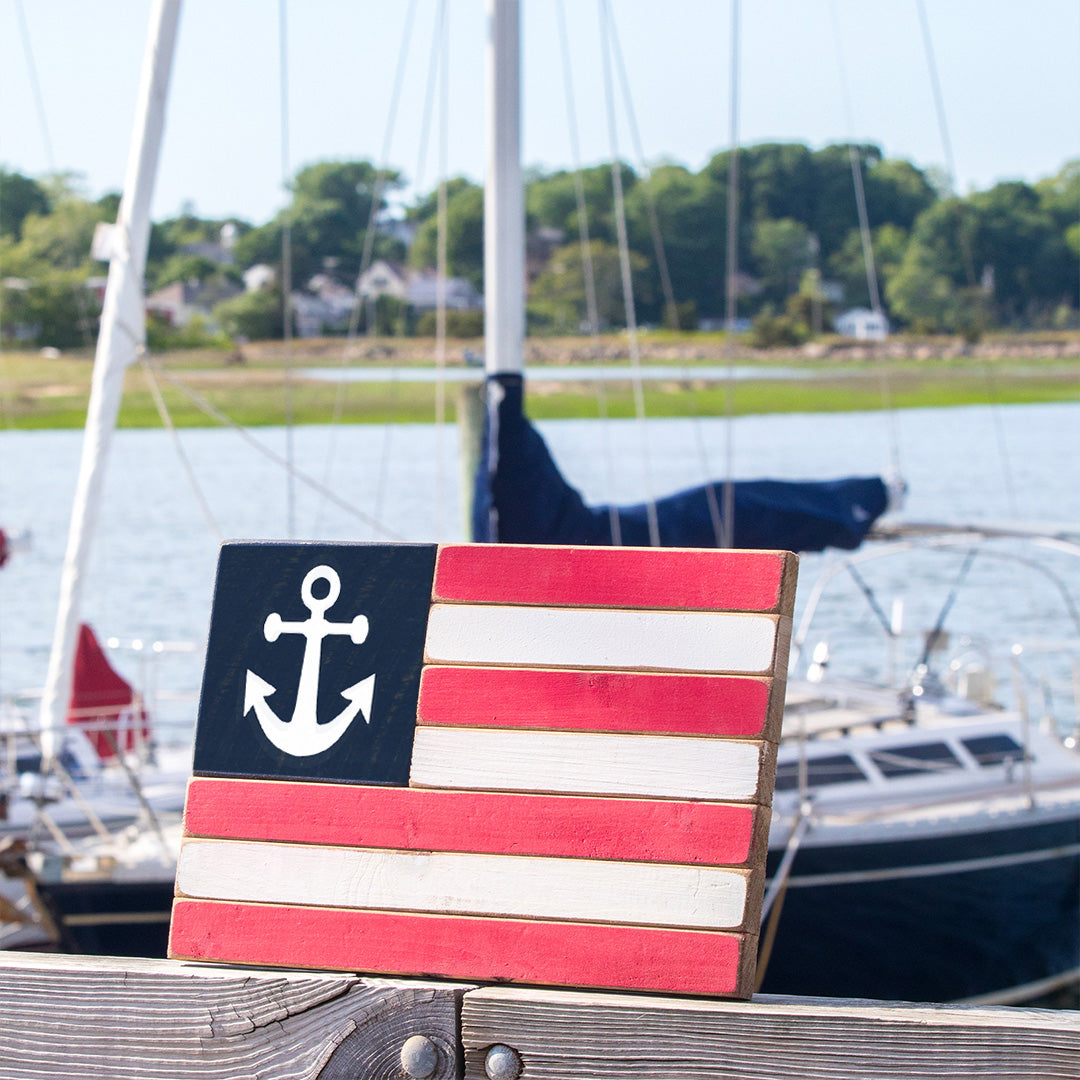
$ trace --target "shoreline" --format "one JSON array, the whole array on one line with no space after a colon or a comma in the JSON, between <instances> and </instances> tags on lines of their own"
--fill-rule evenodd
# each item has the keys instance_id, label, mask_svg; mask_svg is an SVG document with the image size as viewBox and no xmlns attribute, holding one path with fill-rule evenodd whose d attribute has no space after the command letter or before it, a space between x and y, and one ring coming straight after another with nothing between
<instances>
[{"instance_id":1,"label":"shoreline","mask_svg":"<svg viewBox=\"0 0 1080 1080\"><path fill-rule=\"evenodd\" d=\"M804 412L820 413L966 405L1080 401L1080 333L1004 335L970 346L957 339L893 338L877 344L824 339L799 348L756 350L729 343L722 334L655 332L641 335L640 361L652 368L671 367L671 378L659 374L645 384L645 415L658 417L733 416ZM176 351L154 357L151 365L136 364L128 373L118 426L128 428L162 427L154 393L158 390L176 427L214 426L218 422L201 411L199 398L244 427L281 425L289 414L296 424L434 422L439 383L401 380L340 382L304 377L300 369L345 366L375 369L434 368L432 339L326 339L246 344L230 353L209 349ZM537 419L635 416L631 369L623 334L597 338L527 339L526 367L603 365L626 366L626 379L607 376L602 385L587 380L544 378L529 385L528 412ZM92 365L89 351L57 355L10 351L0 354L0 423L9 430L73 429L84 425ZM483 348L480 341L453 341L447 347L447 364L458 375ZM461 388L457 381L444 389L446 419L455 420ZM718 369L739 367L739 379L717 377ZM782 379L769 374L776 367L796 370Z\"/></svg>"}]
</instances>

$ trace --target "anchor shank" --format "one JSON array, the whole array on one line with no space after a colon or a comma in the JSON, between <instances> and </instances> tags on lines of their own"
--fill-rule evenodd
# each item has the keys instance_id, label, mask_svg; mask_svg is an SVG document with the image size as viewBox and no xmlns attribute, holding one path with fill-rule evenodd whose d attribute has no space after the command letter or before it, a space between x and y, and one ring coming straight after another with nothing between
<instances>
[{"instance_id":1,"label":"anchor shank","mask_svg":"<svg viewBox=\"0 0 1080 1080\"><path fill-rule=\"evenodd\" d=\"M329 623L319 614L313 613L310 619L298 625L306 640L292 722L309 726L317 725L317 706L319 675L321 663L321 648L323 639L329 631Z\"/></svg>"}]
</instances>

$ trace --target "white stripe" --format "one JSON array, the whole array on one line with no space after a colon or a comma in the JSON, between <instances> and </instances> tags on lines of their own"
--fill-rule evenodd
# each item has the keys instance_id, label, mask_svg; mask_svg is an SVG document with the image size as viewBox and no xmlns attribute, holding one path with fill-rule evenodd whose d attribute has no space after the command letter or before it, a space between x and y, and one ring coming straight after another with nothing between
<instances>
[{"instance_id":1,"label":"white stripe","mask_svg":"<svg viewBox=\"0 0 1080 1080\"><path fill-rule=\"evenodd\" d=\"M530 666L667 670L770 674L774 659L777 622L772 616L708 612L571 609L454 604L434 604L430 612L425 650L430 661Z\"/></svg>"},{"instance_id":2,"label":"white stripe","mask_svg":"<svg viewBox=\"0 0 1080 1080\"><path fill-rule=\"evenodd\" d=\"M558 858L395 851L242 841L185 840L177 870L177 892L193 897L235 901L619 923L732 929L742 927L746 903L746 872L725 869Z\"/></svg>"},{"instance_id":3,"label":"white stripe","mask_svg":"<svg viewBox=\"0 0 1080 1080\"><path fill-rule=\"evenodd\" d=\"M430 727L420 726L415 733L410 780L413 785L431 787L592 794L616 794L725 801L754 800L759 789L760 743L689 737Z\"/></svg>"}]
</instances>

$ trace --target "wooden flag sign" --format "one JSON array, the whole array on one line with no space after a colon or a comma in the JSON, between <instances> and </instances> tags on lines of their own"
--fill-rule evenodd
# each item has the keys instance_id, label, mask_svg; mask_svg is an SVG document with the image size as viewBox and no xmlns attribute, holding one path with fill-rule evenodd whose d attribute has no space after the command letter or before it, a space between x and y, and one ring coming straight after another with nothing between
<instances>
[{"instance_id":1,"label":"wooden flag sign","mask_svg":"<svg viewBox=\"0 0 1080 1080\"><path fill-rule=\"evenodd\" d=\"M748 997L752 992L776 745L779 735L797 559L780 552L457 545L307 545L225 544L220 558L170 937L170 956L183 959L580 987Z\"/></svg>"}]
</instances>

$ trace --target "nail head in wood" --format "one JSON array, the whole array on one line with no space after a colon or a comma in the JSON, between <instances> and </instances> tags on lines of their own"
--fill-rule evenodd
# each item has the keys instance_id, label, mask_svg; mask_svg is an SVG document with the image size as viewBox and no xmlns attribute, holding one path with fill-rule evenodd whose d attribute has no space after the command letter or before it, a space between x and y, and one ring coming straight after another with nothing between
<instances>
[{"instance_id":1,"label":"nail head in wood","mask_svg":"<svg viewBox=\"0 0 1080 1080\"><path fill-rule=\"evenodd\" d=\"M406 1073L414 1080L426 1080L434 1074L438 1066L438 1049L430 1039L421 1035L413 1035L403 1043L400 1055L401 1064Z\"/></svg>"},{"instance_id":2,"label":"nail head in wood","mask_svg":"<svg viewBox=\"0 0 1080 1080\"><path fill-rule=\"evenodd\" d=\"M523 1066L520 1056L514 1048L497 1043L488 1050L485 1060L485 1072L489 1080L517 1080L521 1073Z\"/></svg>"}]
</instances>

